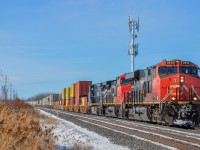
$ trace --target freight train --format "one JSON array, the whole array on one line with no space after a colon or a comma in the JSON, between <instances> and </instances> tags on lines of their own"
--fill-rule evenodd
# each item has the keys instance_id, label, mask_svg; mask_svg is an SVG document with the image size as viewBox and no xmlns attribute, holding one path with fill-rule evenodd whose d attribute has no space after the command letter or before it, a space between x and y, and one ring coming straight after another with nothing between
<instances>
[{"instance_id":1,"label":"freight train","mask_svg":"<svg viewBox=\"0 0 200 150\"><path fill-rule=\"evenodd\" d=\"M54 101L54 108L61 108L67 111L71 111L106 116L143 121L168 125L176 125L190 127L200 123L200 78L198 74L199 69L197 65L189 61L184 61L175 59L170 61L164 60L157 64L141 70L137 70L133 73L126 73L119 76L116 79L94 84L90 81L79 81L67 88L64 88L62 92L62 105L56 105L59 103Z\"/></svg>"}]
</instances>

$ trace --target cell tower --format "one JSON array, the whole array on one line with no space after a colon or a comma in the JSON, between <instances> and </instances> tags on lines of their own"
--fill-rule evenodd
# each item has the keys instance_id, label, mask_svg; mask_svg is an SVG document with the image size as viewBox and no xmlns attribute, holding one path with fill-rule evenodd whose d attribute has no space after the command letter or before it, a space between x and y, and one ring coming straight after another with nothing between
<instances>
[{"instance_id":1,"label":"cell tower","mask_svg":"<svg viewBox=\"0 0 200 150\"><path fill-rule=\"evenodd\" d=\"M135 66L134 61L134 57L137 56L138 52L138 44L139 43L135 44L135 40L137 37L136 33L135 35L135 30L136 28L137 32L139 32L139 16L137 21L135 21L133 20L132 16L129 16L129 31L131 35L130 47L128 52L131 57L131 72L135 73L134 72L134 64Z\"/></svg>"}]
</instances>

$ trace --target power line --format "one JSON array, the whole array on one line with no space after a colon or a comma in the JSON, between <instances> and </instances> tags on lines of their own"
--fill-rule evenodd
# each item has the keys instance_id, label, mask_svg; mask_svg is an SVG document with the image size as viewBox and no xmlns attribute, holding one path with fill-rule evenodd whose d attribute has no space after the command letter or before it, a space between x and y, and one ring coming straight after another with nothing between
<instances>
[{"instance_id":1,"label":"power line","mask_svg":"<svg viewBox=\"0 0 200 150\"><path fill-rule=\"evenodd\" d=\"M1 80L0 78L1 86L1 94L0 99L6 100L10 99L11 100L15 99L19 96L17 96L17 92L14 88L14 87L12 83L7 76L6 74L4 77L2 69L0 67L0 74Z\"/></svg>"}]
</instances>

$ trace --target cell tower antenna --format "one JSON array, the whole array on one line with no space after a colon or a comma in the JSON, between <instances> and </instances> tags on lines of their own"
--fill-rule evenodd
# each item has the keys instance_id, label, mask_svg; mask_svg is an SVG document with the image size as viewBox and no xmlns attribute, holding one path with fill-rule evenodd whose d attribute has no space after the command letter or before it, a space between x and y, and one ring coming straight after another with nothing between
<instances>
[{"instance_id":1,"label":"cell tower antenna","mask_svg":"<svg viewBox=\"0 0 200 150\"><path fill-rule=\"evenodd\" d=\"M128 52L131 57L131 72L135 73L134 72L134 68L135 64L134 60L138 53L138 44L139 43L135 44L135 39L137 38L137 34L136 36L135 31L139 32L139 16L137 20L138 21L134 21L132 17L133 16L129 16L129 31L131 35L130 47L129 48Z\"/></svg>"}]
</instances>

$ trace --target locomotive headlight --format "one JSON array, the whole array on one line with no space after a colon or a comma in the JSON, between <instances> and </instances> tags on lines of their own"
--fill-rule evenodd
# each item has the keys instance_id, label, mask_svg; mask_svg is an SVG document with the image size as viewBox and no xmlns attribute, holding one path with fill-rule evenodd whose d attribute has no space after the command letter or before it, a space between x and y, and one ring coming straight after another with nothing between
<instances>
[{"instance_id":1,"label":"locomotive headlight","mask_svg":"<svg viewBox=\"0 0 200 150\"><path fill-rule=\"evenodd\" d=\"M194 95L193 100L197 101L195 100L197 100L199 99L195 96Z\"/></svg>"},{"instance_id":2,"label":"locomotive headlight","mask_svg":"<svg viewBox=\"0 0 200 150\"><path fill-rule=\"evenodd\" d=\"M180 82L183 83L184 81L184 77L182 75L180 78Z\"/></svg>"},{"instance_id":3,"label":"locomotive headlight","mask_svg":"<svg viewBox=\"0 0 200 150\"><path fill-rule=\"evenodd\" d=\"M175 100L175 97L173 96L170 98L173 100Z\"/></svg>"}]
</instances>

